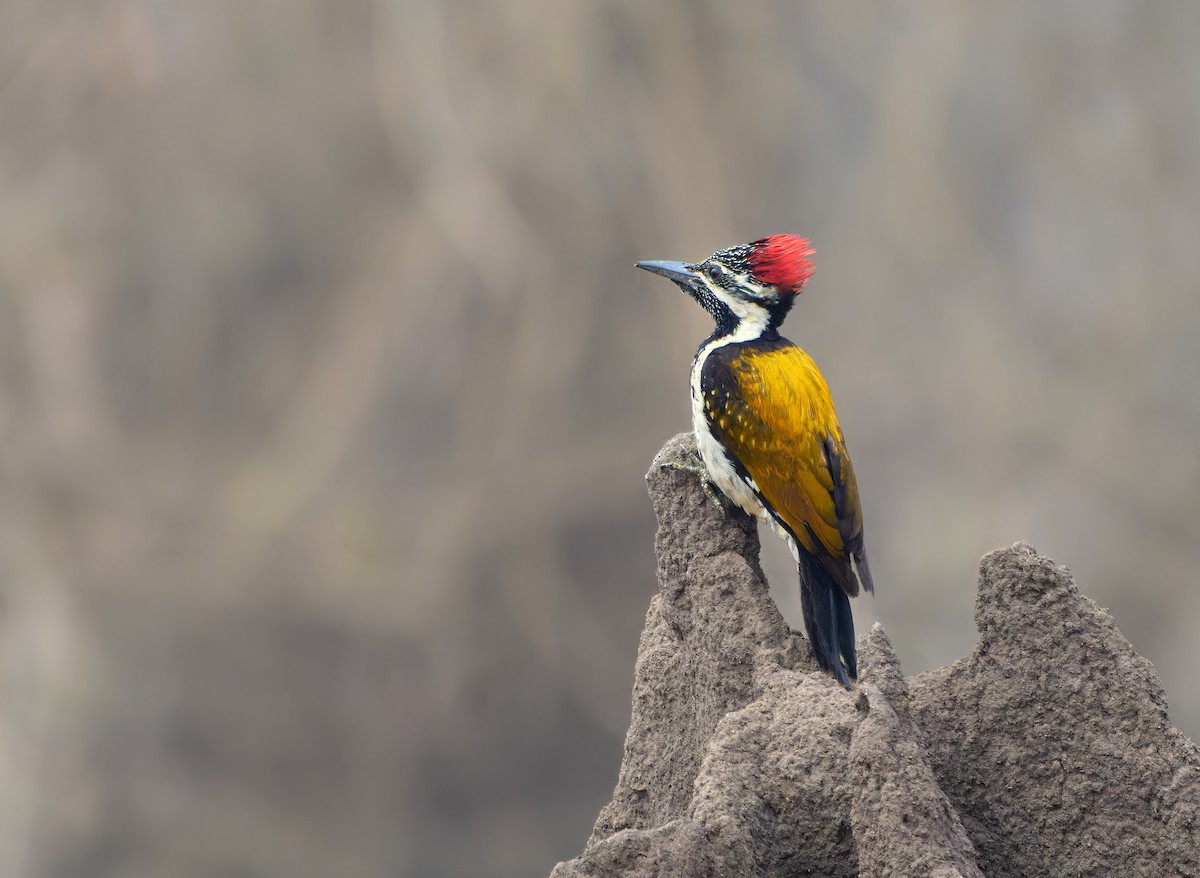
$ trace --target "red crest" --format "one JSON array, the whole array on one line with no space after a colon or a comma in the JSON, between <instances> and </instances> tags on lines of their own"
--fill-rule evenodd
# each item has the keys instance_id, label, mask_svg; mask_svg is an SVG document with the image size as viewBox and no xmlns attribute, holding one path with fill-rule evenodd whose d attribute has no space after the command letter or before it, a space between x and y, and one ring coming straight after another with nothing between
<instances>
[{"instance_id":1,"label":"red crest","mask_svg":"<svg viewBox=\"0 0 1200 878\"><path fill-rule=\"evenodd\" d=\"M749 252L746 257L752 276L761 283L769 284L783 291L799 292L814 271L814 267L809 257L815 253L808 239L792 234L778 234L754 241L749 246Z\"/></svg>"}]
</instances>

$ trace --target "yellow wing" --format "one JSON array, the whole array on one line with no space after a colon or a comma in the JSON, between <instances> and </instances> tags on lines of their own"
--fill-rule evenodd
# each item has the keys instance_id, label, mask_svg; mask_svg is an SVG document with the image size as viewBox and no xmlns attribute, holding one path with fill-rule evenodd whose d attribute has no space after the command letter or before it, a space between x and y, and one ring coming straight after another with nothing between
<instances>
[{"instance_id":1,"label":"yellow wing","mask_svg":"<svg viewBox=\"0 0 1200 878\"><path fill-rule=\"evenodd\" d=\"M741 475L752 480L763 503L804 549L819 559L849 595L858 594L860 577L866 590L873 590L863 544L862 514L855 477L827 385L813 360L801 349L783 339L728 345L711 353L703 366L701 382L710 429L731 455ZM856 578L849 562L852 556L859 573Z\"/></svg>"}]
</instances>

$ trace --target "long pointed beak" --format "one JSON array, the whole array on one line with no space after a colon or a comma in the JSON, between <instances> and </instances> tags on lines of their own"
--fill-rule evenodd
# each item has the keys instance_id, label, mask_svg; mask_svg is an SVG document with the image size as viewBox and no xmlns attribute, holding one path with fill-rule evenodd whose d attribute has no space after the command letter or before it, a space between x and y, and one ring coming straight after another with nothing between
<instances>
[{"instance_id":1,"label":"long pointed beak","mask_svg":"<svg viewBox=\"0 0 1200 878\"><path fill-rule=\"evenodd\" d=\"M669 261L645 261L636 263L636 267L670 279L682 288L689 291L697 288L700 283L700 278L687 263Z\"/></svg>"}]
</instances>

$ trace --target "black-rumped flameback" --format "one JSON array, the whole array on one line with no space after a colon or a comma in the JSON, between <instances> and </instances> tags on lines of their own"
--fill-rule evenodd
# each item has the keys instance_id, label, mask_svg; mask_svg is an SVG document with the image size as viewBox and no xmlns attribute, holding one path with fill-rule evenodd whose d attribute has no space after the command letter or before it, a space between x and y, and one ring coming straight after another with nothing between
<instances>
[{"instance_id":1,"label":"black-rumped flameback","mask_svg":"<svg viewBox=\"0 0 1200 878\"><path fill-rule=\"evenodd\" d=\"M729 500L769 524L788 543L800 571L802 609L806 630L818 665L848 687L857 674L854 628L849 598L873 587L864 545L862 514L854 472L828 388L813 359L777 331L813 271L809 240L792 234L780 234L721 250L700 263L639 262L638 267L670 279L712 315L717 327L698 349L690 374L693 423L699 452L712 481Z\"/></svg>"}]
</instances>

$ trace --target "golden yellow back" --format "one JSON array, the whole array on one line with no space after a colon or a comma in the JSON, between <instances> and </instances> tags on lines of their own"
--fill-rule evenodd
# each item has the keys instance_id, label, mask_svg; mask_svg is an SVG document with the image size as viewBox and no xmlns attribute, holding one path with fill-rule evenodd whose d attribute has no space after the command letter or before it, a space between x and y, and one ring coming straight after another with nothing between
<instances>
[{"instance_id":1,"label":"golden yellow back","mask_svg":"<svg viewBox=\"0 0 1200 878\"><path fill-rule=\"evenodd\" d=\"M769 511L780 520L803 548L821 560L849 594L858 594L858 582L849 565L849 555L861 547L862 517L855 477L827 385L811 356L785 339L760 340L726 346L711 352L704 365L701 384L710 429L745 471Z\"/></svg>"}]
</instances>

